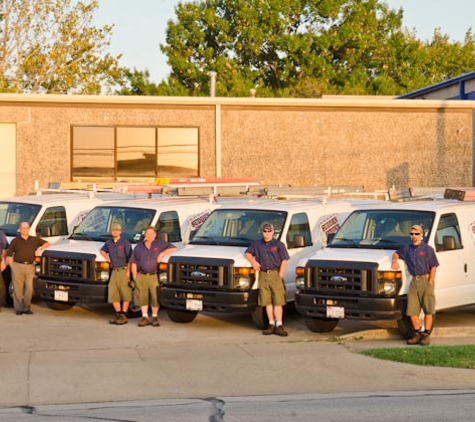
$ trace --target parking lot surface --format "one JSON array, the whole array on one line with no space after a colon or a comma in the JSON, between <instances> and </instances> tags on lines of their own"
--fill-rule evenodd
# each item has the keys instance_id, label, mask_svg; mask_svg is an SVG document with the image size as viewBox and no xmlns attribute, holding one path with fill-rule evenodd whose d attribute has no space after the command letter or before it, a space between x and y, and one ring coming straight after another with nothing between
<instances>
[{"instance_id":1,"label":"parking lot surface","mask_svg":"<svg viewBox=\"0 0 475 422\"><path fill-rule=\"evenodd\" d=\"M377 360L357 353L364 347L406 346L398 335L393 322L367 323L343 320L332 333L319 334L309 331L298 313L292 308L286 309L284 323L290 337L264 336L253 326L249 315L200 314L191 324L177 324L168 319L164 310L160 311L160 327L137 327L138 320L132 318L124 327L107 324L112 309L105 305L92 308L78 307L62 312L50 310L42 301L33 305L34 315L15 316L12 309L2 308L0 315L0 366L3 370L0 385L0 407L27 406L46 404L89 403L116 401L286 394L306 394L405 390L409 384L414 389L470 389L475 387L473 370L421 367ZM473 343L475 338L475 307L438 314L432 344L456 344Z\"/></svg>"}]
</instances>

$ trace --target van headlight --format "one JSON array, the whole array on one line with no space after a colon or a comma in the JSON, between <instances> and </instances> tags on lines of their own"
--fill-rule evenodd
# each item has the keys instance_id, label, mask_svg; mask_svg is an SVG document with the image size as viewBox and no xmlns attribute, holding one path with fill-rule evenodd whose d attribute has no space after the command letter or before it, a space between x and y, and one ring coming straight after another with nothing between
<instances>
[{"instance_id":1,"label":"van headlight","mask_svg":"<svg viewBox=\"0 0 475 422\"><path fill-rule=\"evenodd\" d=\"M110 272L110 266L109 262L105 261L100 261L102 262L97 262L95 263L96 275L96 281L106 282L109 280Z\"/></svg>"},{"instance_id":2,"label":"van headlight","mask_svg":"<svg viewBox=\"0 0 475 422\"><path fill-rule=\"evenodd\" d=\"M161 262L160 264L159 262L158 275L158 279L160 284L164 284L168 283L168 263L165 263Z\"/></svg>"},{"instance_id":3,"label":"van headlight","mask_svg":"<svg viewBox=\"0 0 475 422\"><path fill-rule=\"evenodd\" d=\"M398 293L402 285L402 275L401 271L379 271L378 276L377 293L382 296L396 296Z\"/></svg>"},{"instance_id":4,"label":"van headlight","mask_svg":"<svg viewBox=\"0 0 475 422\"><path fill-rule=\"evenodd\" d=\"M296 270L296 275L295 284L297 289L300 290L304 289L305 287L305 267L297 267Z\"/></svg>"},{"instance_id":5,"label":"van headlight","mask_svg":"<svg viewBox=\"0 0 475 422\"><path fill-rule=\"evenodd\" d=\"M231 287L234 289L245 290L249 290L252 286L254 282L255 278L255 273L254 269L247 267L235 267L234 270L233 286Z\"/></svg>"}]
</instances>

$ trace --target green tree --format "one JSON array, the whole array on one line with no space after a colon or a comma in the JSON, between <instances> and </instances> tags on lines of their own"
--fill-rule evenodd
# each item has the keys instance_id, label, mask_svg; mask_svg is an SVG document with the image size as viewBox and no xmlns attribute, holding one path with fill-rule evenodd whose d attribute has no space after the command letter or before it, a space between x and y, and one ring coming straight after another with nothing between
<instances>
[{"instance_id":1,"label":"green tree","mask_svg":"<svg viewBox=\"0 0 475 422\"><path fill-rule=\"evenodd\" d=\"M97 28L92 25L93 15L99 4L98 0L85 1L67 0L0 0L1 9L0 22L0 92L100 94L104 90L109 91L119 80L122 72L117 63L120 56L114 58L106 52L109 46L112 26Z\"/></svg>"},{"instance_id":2,"label":"green tree","mask_svg":"<svg viewBox=\"0 0 475 422\"><path fill-rule=\"evenodd\" d=\"M464 44L454 43L436 31L433 40L421 41L412 33L402 29L403 10L391 10L384 1L372 0L212 0L194 1L179 4L176 8L176 20L168 22L166 44L159 46L167 56L171 71L168 81L171 93L184 91L191 95L209 95L209 70L218 72L216 94L223 96L249 96L250 89L257 88L257 96L281 96L314 97L322 94L348 94L397 95L428 85L475 68L474 36L468 31Z\"/></svg>"}]
</instances>

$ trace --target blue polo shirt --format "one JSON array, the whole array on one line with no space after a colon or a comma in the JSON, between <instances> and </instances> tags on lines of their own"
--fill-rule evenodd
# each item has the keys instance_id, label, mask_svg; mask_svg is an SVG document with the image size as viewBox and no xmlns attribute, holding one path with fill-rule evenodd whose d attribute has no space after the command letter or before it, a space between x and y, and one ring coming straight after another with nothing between
<instances>
[{"instance_id":1,"label":"blue polo shirt","mask_svg":"<svg viewBox=\"0 0 475 422\"><path fill-rule=\"evenodd\" d=\"M245 253L250 253L259 262L262 271L273 270L279 270L281 261L285 260L289 260L289 255L285 245L281 241L274 239L266 243L263 238L255 241L246 249Z\"/></svg>"},{"instance_id":2,"label":"blue polo shirt","mask_svg":"<svg viewBox=\"0 0 475 422\"><path fill-rule=\"evenodd\" d=\"M163 251L169 248L176 248L173 244L165 241L161 239L155 239L152 243L150 248L147 248L144 241L138 243L136 247L134 248L130 262L137 264L137 271L147 273L152 273L157 272L158 268L158 264L157 259L159 254Z\"/></svg>"},{"instance_id":3,"label":"blue polo shirt","mask_svg":"<svg viewBox=\"0 0 475 422\"><path fill-rule=\"evenodd\" d=\"M116 268L123 267L127 266L132 254L132 250L131 243L127 240L121 237L116 241L112 239L107 240L103 246L102 246L101 250L106 252L109 256L112 268Z\"/></svg>"},{"instance_id":4,"label":"blue polo shirt","mask_svg":"<svg viewBox=\"0 0 475 422\"><path fill-rule=\"evenodd\" d=\"M2 254L3 250L7 250L9 246L9 243L5 233L1 229L0 231L0 254L1 252Z\"/></svg>"},{"instance_id":5,"label":"blue polo shirt","mask_svg":"<svg viewBox=\"0 0 475 422\"><path fill-rule=\"evenodd\" d=\"M423 242L419 246L415 246L412 244L406 245L396 251L400 258L404 260L407 266L409 273L413 276L426 274L430 273L431 268L439 266L439 263L434 250L431 246Z\"/></svg>"}]
</instances>

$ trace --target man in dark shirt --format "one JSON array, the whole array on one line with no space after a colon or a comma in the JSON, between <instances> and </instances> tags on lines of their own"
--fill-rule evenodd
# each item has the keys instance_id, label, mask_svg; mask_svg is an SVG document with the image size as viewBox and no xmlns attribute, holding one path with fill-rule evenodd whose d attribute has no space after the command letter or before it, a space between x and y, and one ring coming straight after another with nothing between
<instances>
[{"instance_id":1,"label":"man in dark shirt","mask_svg":"<svg viewBox=\"0 0 475 422\"><path fill-rule=\"evenodd\" d=\"M129 284L130 278L130 267L129 262L132 252L131 244L128 240L121 237L121 226L115 223L111 228L112 239L107 240L101 249L100 254L111 264L111 272L108 287L108 302L112 304L115 311L115 316L109 320L110 324L122 325L127 323L127 318L126 316L132 296L132 290Z\"/></svg>"},{"instance_id":2,"label":"man in dark shirt","mask_svg":"<svg viewBox=\"0 0 475 422\"><path fill-rule=\"evenodd\" d=\"M287 332L283 329L283 307L286 302L285 291L285 287L283 279L289 256L288 252L284 244L280 241L274 238L274 226L270 223L264 223L261 229L263 234L263 238L255 241L249 246L245 252L245 257L251 264L254 270L258 271L259 293L259 306L265 306L269 322L269 327L262 332L265 335L275 334L281 336L287 336Z\"/></svg>"},{"instance_id":3,"label":"man in dark shirt","mask_svg":"<svg viewBox=\"0 0 475 422\"><path fill-rule=\"evenodd\" d=\"M28 222L21 222L19 226L20 235L12 240L7 251L8 262L11 268L12 278L14 293L13 299L16 315L29 314L33 314L31 307L31 301L33 294L33 282L35 274L35 256L41 256L44 250L50 246L49 242L37 237L29 235L30 225Z\"/></svg>"},{"instance_id":4,"label":"man in dark shirt","mask_svg":"<svg viewBox=\"0 0 475 422\"><path fill-rule=\"evenodd\" d=\"M423 228L419 225L415 225L411 227L410 234L412 243L404 246L395 252L392 259L392 269L396 270L400 269L398 259L404 260L408 270L412 277L407 298L407 314L410 318L414 328L415 334L413 338L407 340L407 344L412 345L418 344L425 345L429 345L431 341L429 337L433 326L433 317L435 313L435 304L434 283L437 266L439 265L434 249L423 241ZM419 317L422 308L424 311L424 331L422 331L420 317Z\"/></svg>"},{"instance_id":5,"label":"man in dark shirt","mask_svg":"<svg viewBox=\"0 0 475 422\"><path fill-rule=\"evenodd\" d=\"M5 270L6 266L5 258L6 254L9 244L6 236L4 232L0 229L0 252L1 256L0 271L0 312L1 310L1 306L5 306L7 303L6 299L8 294L7 292L5 283L2 272Z\"/></svg>"},{"instance_id":6,"label":"man in dark shirt","mask_svg":"<svg viewBox=\"0 0 475 422\"><path fill-rule=\"evenodd\" d=\"M158 265L162 260L164 256L174 252L177 248L172 244L161 239L156 239L156 230L152 225L145 230L144 241L137 244L133 251L131 261L131 269L133 280L135 281L142 313L142 318L138 325L142 327L149 325L156 327L160 325L158 319L159 304L157 295L158 281ZM149 304L152 310L152 318L150 319L148 313Z\"/></svg>"}]
</instances>

